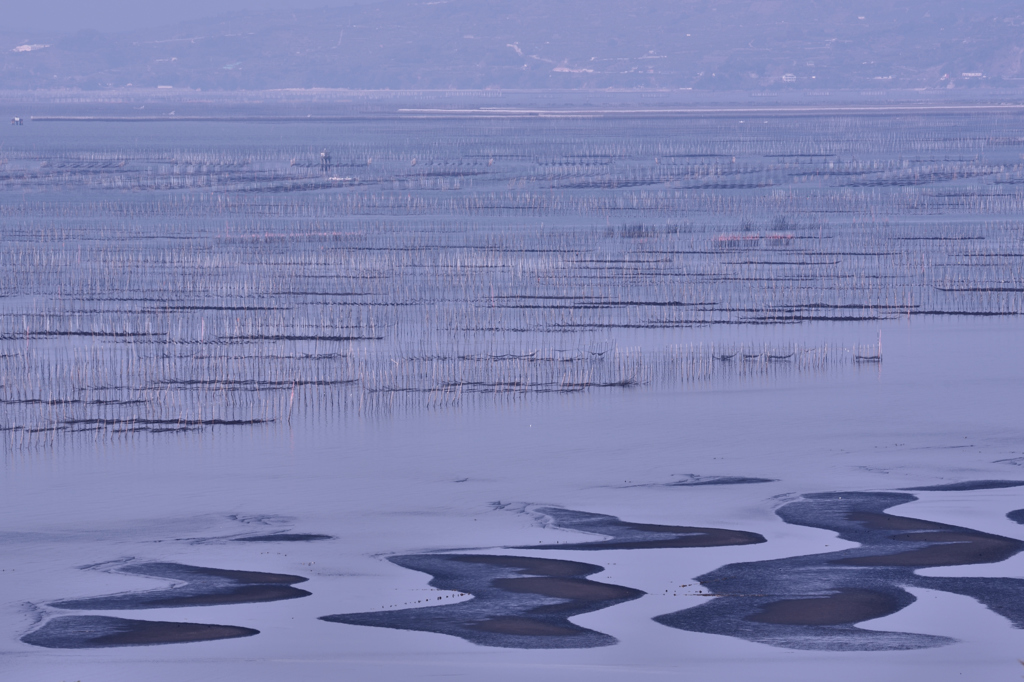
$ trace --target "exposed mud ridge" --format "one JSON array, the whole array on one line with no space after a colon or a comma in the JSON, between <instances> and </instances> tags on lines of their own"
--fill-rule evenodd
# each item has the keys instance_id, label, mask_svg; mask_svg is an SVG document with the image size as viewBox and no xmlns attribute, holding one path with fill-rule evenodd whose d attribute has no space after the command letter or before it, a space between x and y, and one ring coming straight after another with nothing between
<instances>
[{"instance_id":1,"label":"exposed mud ridge","mask_svg":"<svg viewBox=\"0 0 1024 682\"><path fill-rule=\"evenodd\" d=\"M900 489L910 491L969 491L1008 488L1024 486L1024 481L1016 480L976 480L974 481L968 481L944 484L906 488Z\"/></svg>"},{"instance_id":2,"label":"exposed mud ridge","mask_svg":"<svg viewBox=\"0 0 1024 682\"><path fill-rule=\"evenodd\" d=\"M333 536L320 534L276 533L272 534L232 538L236 542L307 542L333 539Z\"/></svg>"},{"instance_id":3,"label":"exposed mud ridge","mask_svg":"<svg viewBox=\"0 0 1024 682\"><path fill-rule=\"evenodd\" d=\"M777 479L737 476L712 476L706 477L689 475L681 480L666 484L675 487L726 485L755 484L773 482Z\"/></svg>"},{"instance_id":4,"label":"exposed mud ridge","mask_svg":"<svg viewBox=\"0 0 1024 682\"><path fill-rule=\"evenodd\" d=\"M713 547L764 543L766 538L756 533L725 529L660 525L625 522L613 516L549 507L535 510L550 519L553 527L608 536L609 540L598 540L589 542L544 544L516 549L608 550Z\"/></svg>"},{"instance_id":5,"label":"exposed mud ridge","mask_svg":"<svg viewBox=\"0 0 1024 682\"><path fill-rule=\"evenodd\" d=\"M169 580L183 583L169 588L137 592L129 592L97 597L56 601L48 604L56 608L74 610L124 610L223 605L275 601L310 596L310 592L291 586L296 583L306 582L306 578L292 575L198 567L175 563L148 562L121 566L114 569L119 573Z\"/></svg>"},{"instance_id":6,"label":"exposed mud ridge","mask_svg":"<svg viewBox=\"0 0 1024 682\"><path fill-rule=\"evenodd\" d=\"M639 598L646 593L636 589L591 581L586 577L604 570L599 566L578 562L517 556L451 555L410 555L390 557L390 561L400 566L430 574L433 578L429 584L435 588L473 595L471 600L438 606L325 616L322 620L338 623L431 632L456 636L478 645L524 649L591 648L615 644L617 640L612 636L576 625L569 618Z\"/></svg>"},{"instance_id":7,"label":"exposed mud ridge","mask_svg":"<svg viewBox=\"0 0 1024 682\"><path fill-rule=\"evenodd\" d=\"M834 531L844 540L860 543L860 547L842 551L757 562L730 564L697 578L716 597L706 604L655 618L658 623L683 630L731 636L784 648L843 651L916 649L945 645L956 640L932 635L864 630L855 624L894 613L916 601L906 587L924 588L969 596L1012 622L1015 627L1024 627L1024 580L1013 578L922 577L914 572L922 568L1001 562L1024 549L1024 542L967 528L887 514L886 509L918 499L906 493L843 492L812 494L778 509L778 515L788 523Z\"/></svg>"},{"instance_id":8,"label":"exposed mud ridge","mask_svg":"<svg viewBox=\"0 0 1024 682\"><path fill-rule=\"evenodd\" d=\"M192 623L134 620L103 616L61 616L48 621L44 626L22 637L21 642L47 648L74 649L101 648L199 642L246 637L259 634L258 630L243 627Z\"/></svg>"}]
</instances>

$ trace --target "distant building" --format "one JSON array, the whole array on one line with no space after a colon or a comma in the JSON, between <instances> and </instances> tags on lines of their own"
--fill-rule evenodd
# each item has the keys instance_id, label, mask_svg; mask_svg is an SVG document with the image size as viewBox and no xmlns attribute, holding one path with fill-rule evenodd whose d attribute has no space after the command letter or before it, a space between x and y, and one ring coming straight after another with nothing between
<instances>
[{"instance_id":1,"label":"distant building","mask_svg":"<svg viewBox=\"0 0 1024 682\"><path fill-rule=\"evenodd\" d=\"M796 82L797 78L793 73L787 73L782 76L782 81L789 83Z\"/></svg>"}]
</instances>

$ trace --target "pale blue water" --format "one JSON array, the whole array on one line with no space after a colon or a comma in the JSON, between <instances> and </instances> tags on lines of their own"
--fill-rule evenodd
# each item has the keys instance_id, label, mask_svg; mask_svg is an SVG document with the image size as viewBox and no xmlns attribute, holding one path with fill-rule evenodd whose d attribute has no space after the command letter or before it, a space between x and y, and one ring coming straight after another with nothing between
<instances>
[{"instance_id":1,"label":"pale blue water","mask_svg":"<svg viewBox=\"0 0 1024 682\"><path fill-rule=\"evenodd\" d=\"M829 670L841 679L896 679L906 665L943 680L981 669L1011 675L1021 638L1003 618L962 597L925 595L877 628L954 638L959 643L928 652L800 653L662 627L650 619L700 601L666 592L724 564L834 551L840 543L828 532L786 525L772 510L806 492L890 489L976 479L1019 479L1022 266L1020 129L1015 117L959 115L805 119L360 121L345 124L165 123L40 123L1 130L0 422L5 430L2 515L11 589L4 591L2 657L21 676L177 677L243 669L249 677L326 679L343 666L367 678L402 679L427 665L440 674L618 678L625 668L658 677L695 664L704 676L748 676L768 663L781 679ZM383 555L450 550L487 551L580 537L538 526L530 505L564 506L639 522L733 528L764 534L764 545L585 556L606 569L594 579L644 590L649 596L578 619L620 643L597 651L525 652L480 648L443 636L322 623L320 615L374 610L423 598L427 577L383 562ZM146 612L144 618L256 627L260 636L223 642L53 653L18 641L56 611L46 603L150 587L150 581L80 566L130 559L300 574L313 596L288 602ZM925 492L899 513L1012 537L1022 533L1004 514L1022 506L1015 488L964 492ZM327 533L338 540L275 547L229 540L253 532ZM758 485L671 487L687 475L774 478ZM1020 560L944 571L1015 578Z\"/></svg>"}]
</instances>

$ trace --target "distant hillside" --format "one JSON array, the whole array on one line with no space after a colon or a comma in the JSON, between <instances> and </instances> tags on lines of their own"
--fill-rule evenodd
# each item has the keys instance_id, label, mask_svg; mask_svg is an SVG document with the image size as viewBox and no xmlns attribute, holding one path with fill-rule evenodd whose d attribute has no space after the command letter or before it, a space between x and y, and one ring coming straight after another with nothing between
<instances>
[{"instance_id":1,"label":"distant hillside","mask_svg":"<svg viewBox=\"0 0 1024 682\"><path fill-rule=\"evenodd\" d=\"M247 89L333 87L378 89L513 88L690 88L706 90L952 88L1024 85L1024 3L1008 0L951 1L745 0L440 0L430 1L390 0L374 4L343 8L257 14L251 12L124 35L84 31L64 36L0 34L0 90L58 87L98 88L166 85L207 89Z\"/></svg>"}]
</instances>

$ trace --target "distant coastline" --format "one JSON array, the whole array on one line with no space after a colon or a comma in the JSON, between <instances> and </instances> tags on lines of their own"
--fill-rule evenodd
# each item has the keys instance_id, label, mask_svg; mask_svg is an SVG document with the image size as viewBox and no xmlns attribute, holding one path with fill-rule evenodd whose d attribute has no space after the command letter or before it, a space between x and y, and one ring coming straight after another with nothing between
<instances>
[{"instance_id":1,"label":"distant coastline","mask_svg":"<svg viewBox=\"0 0 1024 682\"><path fill-rule=\"evenodd\" d=\"M319 115L269 116L182 116L176 115L150 116L102 116L42 115L29 117L32 122L112 122L123 123L216 122L291 123L327 123L366 120L437 118L591 118L624 117L686 118L714 116L777 116L862 115L989 113L1024 113L1024 103L1015 104L890 105L775 107L759 107L644 109L602 109L598 110L489 108L461 109L432 108L416 109L401 108L393 111L346 115L326 116Z\"/></svg>"}]
</instances>

